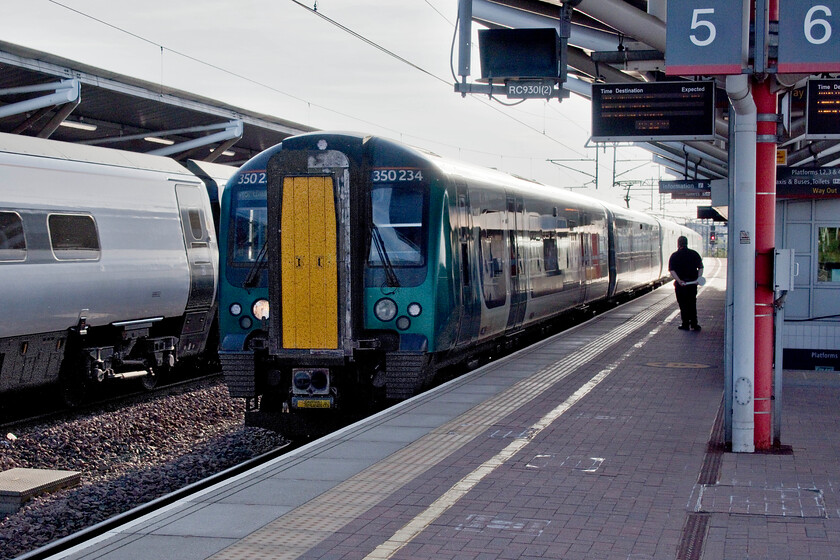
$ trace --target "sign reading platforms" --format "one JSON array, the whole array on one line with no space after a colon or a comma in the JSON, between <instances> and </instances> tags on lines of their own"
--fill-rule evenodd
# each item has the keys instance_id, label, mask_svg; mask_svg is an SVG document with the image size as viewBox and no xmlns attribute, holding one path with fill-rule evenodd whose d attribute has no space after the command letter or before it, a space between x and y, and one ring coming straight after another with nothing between
<instances>
[{"instance_id":1,"label":"sign reading platforms","mask_svg":"<svg viewBox=\"0 0 840 560\"><path fill-rule=\"evenodd\" d=\"M592 84L592 142L675 140L714 140L715 122L715 83L710 81L697 82L656 82L632 84Z\"/></svg>"},{"instance_id":2,"label":"sign reading platforms","mask_svg":"<svg viewBox=\"0 0 840 560\"><path fill-rule=\"evenodd\" d=\"M745 0L712 0L680 1L668 1L667 11L666 44L666 75L693 75L740 74L747 62L748 45L747 41L748 37L744 30L748 29L749 3Z\"/></svg>"},{"instance_id":3,"label":"sign reading platforms","mask_svg":"<svg viewBox=\"0 0 840 560\"><path fill-rule=\"evenodd\" d=\"M804 168L778 167L776 177L776 186L777 196L788 197L831 198L840 197L840 167Z\"/></svg>"}]
</instances>

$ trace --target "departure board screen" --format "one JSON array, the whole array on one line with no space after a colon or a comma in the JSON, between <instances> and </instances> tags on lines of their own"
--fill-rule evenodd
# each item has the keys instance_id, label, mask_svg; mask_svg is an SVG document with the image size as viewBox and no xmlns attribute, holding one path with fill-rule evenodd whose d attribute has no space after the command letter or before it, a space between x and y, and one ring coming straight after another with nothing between
<instances>
[{"instance_id":1,"label":"departure board screen","mask_svg":"<svg viewBox=\"0 0 840 560\"><path fill-rule=\"evenodd\" d=\"M840 139L840 79L810 79L807 86L806 137L810 139Z\"/></svg>"},{"instance_id":2,"label":"departure board screen","mask_svg":"<svg viewBox=\"0 0 840 560\"><path fill-rule=\"evenodd\" d=\"M712 81L698 82L658 82L630 84L592 84L592 142L602 142L673 140L710 140L714 138L715 124L715 87Z\"/></svg>"}]
</instances>

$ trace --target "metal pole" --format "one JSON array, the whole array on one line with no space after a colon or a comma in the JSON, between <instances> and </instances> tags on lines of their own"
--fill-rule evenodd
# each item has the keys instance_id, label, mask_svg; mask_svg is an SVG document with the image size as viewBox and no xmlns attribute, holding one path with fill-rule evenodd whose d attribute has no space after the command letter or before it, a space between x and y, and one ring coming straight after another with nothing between
<instances>
[{"instance_id":1,"label":"metal pole","mask_svg":"<svg viewBox=\"0 0 840 560\"><path fill-rule=\"evenodd\" d=\"M733 374L734 294L733 285L735 276L734 265L735 236L731 234L735 229L730 225L727 237L727 283L725 313L724 383L724 441L732 447L733 440L733 396L734 378ZM729 175L727 180L729 193L728 201L729 209L737 208L737 193L735 187L735 177L734 172ZM737 118L734 108L730 106L729 111L729 131L728 138L735 139L735 125ZM732 140L729 144L729 161L736 162L738 154L736 143Z\"/></svg>"},{"instance_id":2,"label":"metal pole","mask_svg":"<svg viewBox=\"0 0 840 560\"><path fill-rule=\"evenodd\" d=\"M777 447L781 445L781 431L783 380L783 330L785 314L783 296L781 296L779 302L775 308L775 351L776 349L774 364L774 396L772 404L773 445Z\"/></svg>"},{"instance_id":3,"label":"metal pole","mask_svg":"<svg viewBox=\"0 0 840 560\"><path fill-rule=\"evenodd\" d=\"M733 385L732 448L733 452L753 452L755 448L754 441L755 323L754 319L755 299L755 247L754 243L756 212L755 202L756 136L756 107L750 91L748 78L744 75L726 76L726 90L737 116L734 138L738 155L734 166L736 197L730 234L735 236L733 253L728 256L734 260L731 287L734 293L733 310Z\"/></svg>"},{"instance_id":4,"label":"metal pole","mask_svg":"<svg viewBox=\"0 0 840 560\"><path fill-rule=\"evenodd\" d=\"M471 34L472 12L472 0L459 0L458 17L459 17L458 40L459 63L458 72L465 84L467 79L471 73L470 69L471 59Z\"/></svg>"},{"instance_id":5,"label":"metal pole","mask_svg":"<svg viewBox=\"0 0 840 560\"><path fill-rule=\"evenodd\" d=\"M756 180L755 282L755 447L760 450L770 450L772 443L772 430L771 413L772 405L774 330L774 279L775 219L777 94L770 91L770 79L759 83L753 83L753 94L757 110Z\"/></svg>"}]
</instances>

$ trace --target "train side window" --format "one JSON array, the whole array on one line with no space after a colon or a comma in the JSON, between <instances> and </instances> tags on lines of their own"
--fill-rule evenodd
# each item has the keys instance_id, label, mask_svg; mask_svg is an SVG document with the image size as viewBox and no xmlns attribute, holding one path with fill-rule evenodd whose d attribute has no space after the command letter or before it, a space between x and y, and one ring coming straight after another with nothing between
<instances>
[{"instance_id":1,"label":"train side window","mask_svg":"<svg viewBox=\"0 0 840 560\"><path fill-rule=\"evenodd\" d=\"M59 260L96 260L100 257L101 251L96 225L92 216L75 214L49 214L48 219L48 226L51 245L55 257Z\"/></svg>"},{"instance_id":2,"label":"train side window","mask_svg":"<svg viewBox=\"0 0 840 560\"><path fill-rule=\"evenodd\" d=\"M543 251L543 260L545 264L545 272L550 275L558 273L560 269L558 261L558 247L556 239L556 235L554 231L546 231L542 233Z\"/></svg>"},{"instance_id":3,"label":"train side window","mask_svg":"<svg viewBox=\"0 0 840 560\"><path fill-rule=\"evenodd\" d=\"M21 217L15 212L10 212L4 211L0 213L0 261L22 261L26 259L27 253L26 242Z\"/></svg>"},{"instance_id":4,"label":"train side window","mask_svg":"<svg viewBox=\"0 0 840 560\"><path fill-rule=\"evenodd\" d=\"M205 231L204 226L203 214L200 209L194 208L190 208L188 211L188 216L190 228L192 235L195 240L203 240Z\"/></svg>"},{"instance_id":5,"label":"train side window","mask_svg":"<svg viewBox=\"0 0 840 560\"><path fill-rule=\"evenodd\" d=\"M482 274L483 295L488 309L504 305L506 298L506 278L504 272L504 254L505 248L504 231L500 229L489 229L481 228L480 233L480 250Z\"/></svg>"}]
</instances>

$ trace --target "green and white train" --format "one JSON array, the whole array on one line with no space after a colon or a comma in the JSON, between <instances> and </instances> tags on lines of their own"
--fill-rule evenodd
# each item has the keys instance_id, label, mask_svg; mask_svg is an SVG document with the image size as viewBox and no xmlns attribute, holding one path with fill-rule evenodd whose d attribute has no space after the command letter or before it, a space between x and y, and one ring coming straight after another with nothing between
<instances>
[{"instance_id":1,"label":"green and white train","mask_svg":"<svg viewBox=\"0 0 840 560\"><path fill-rule=\"evenodd\" d=\"M698 234L687 228L564 190L453 161L383 138L354 134L318 132L289 138L246 163L228 183L222 201L220 237L220 356L231 395L248 399L250 423L296 432L317 432L332 421L335 409L354 410L377 398L406 399L427 388L444 365L477 360L506 346L518 337L545 329L572 311L601 303L610 303L668 281L667 261L679 235L689 236L691 246L700 246Z\"/></svg>"}]
</instances>

